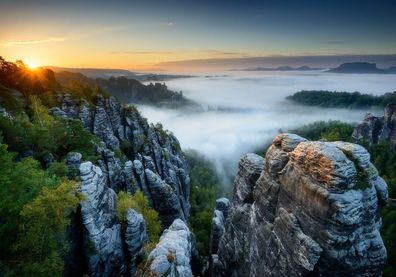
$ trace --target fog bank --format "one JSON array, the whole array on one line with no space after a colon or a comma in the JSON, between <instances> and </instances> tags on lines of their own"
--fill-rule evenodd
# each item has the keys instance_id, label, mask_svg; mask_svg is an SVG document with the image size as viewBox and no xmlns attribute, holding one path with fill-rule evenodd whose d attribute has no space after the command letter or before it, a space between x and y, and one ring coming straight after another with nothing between
<instances>
[{"instance_id":1,"label":"fog bank","mask_svg":"<svg viewBox=\"0 0 396 277\"><path fill-rule=\"evenodd\" d=\"M241 155L255 150L264 146L281 130L285 130L314 122L320 120L340 120L348 122L360 122L367 110L330 109L296 105L284 99L286 96L303 89L309 90L314 89L348 91L357 91L379 95L396 89L396 77L389 75L372 75L338 74L319 72L235 72L228 76L222 77L200 77L167 81L169 89L182 90L185 96L194 100L202 105L206 111L198 112L188 112L181 110L162 109L146 106L139 106L142 113L151 122L161 122L165 128L171 130L179 140L183 149L193 148L207 156L215 165L217 170L225 180L236 173L236 165Z\"/></svg>"}]
</instances>

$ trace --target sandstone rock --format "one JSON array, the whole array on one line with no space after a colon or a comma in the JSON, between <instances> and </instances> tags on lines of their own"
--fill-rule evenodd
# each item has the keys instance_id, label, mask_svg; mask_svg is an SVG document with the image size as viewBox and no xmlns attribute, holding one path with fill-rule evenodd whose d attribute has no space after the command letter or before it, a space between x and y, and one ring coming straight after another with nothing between
<instances>
[{"instance_id":1,"label":"sandstone rock","mask_svg":"<svg viewBox=\"0 0 396 277\"><path fill-rule=\"evenodd\" d=\"M222 198L216 199L216 210L217 210L221 211L224 217L224 219L226 219L228 215L228 212L230 208L230 202L227 198L223 197Z\"/></svg>"},{"instance_id":2,"label":"sandstone rock","mask_svg":"<svg viewBox=\"0 0 396 277\"><path fill-rule=\"evenodd\" d=\"M59 107L54 107L49 109L49 114L51 114L53 116L58 117L67 118L67 116L66 112L62 111Z\"/></svg>"},{"instance_id":3,"label":"sandstone rock","mask_svg":"<svg viewBox=\"0 0 396 277\"><path fill-rule=\"evenodd\" d=\"M356 142L364 143L368 143L369 145L376 144L382 141L389 143L392 147L396 147L396 104L389 104L385 107L384 116L378 117L368 113L361 124L357 125L352 135L352 139Z\"/></svg>"},{"instance_id":4,"label":"sandstone rock","mask_svg":"<svg viewBox=\"0 0 396 277\"><path fill-rule=\"evenodd\" d=\"M80 165L82 162L82 156L80 153L76 152L69 152L66 158L66 163L68 167L68 176L70 179L74 179L77 176L79 176L79 169Z\"/></svg>"},{"instance_id":5,"label":"sandstone rock","mask_svg":"<svg viewBox=\"0 0 396 277\"><path fill-rule=\"evenodd\" d=\"M85 162L80 165L81 179L80 193L85 197L81 204L81 214L84 227L86 256L88 261L89 272L91 276L119 276L125 271L126 267L121 232L121 227L116 221L116 195L114 191L107 186L106 178L99 167L94 166L91 162Z\"/></svg>"},{"instance_id":6,"label":"sandstone rock","mask_svg":"<svg viewBox=\"0 0 396 277\"><path fill-rule=\"evenodd\" d=\"M191 234L185 223L181 219L176 219L170 226L169 228L164 231L157 246L150 254L148 258L150 264L149 268L151 272L157 276L182 277L191 277L192 273L190 264L192 247L191 242Z\"/></svg>"},{"instance_id":7,"label":"sandstone rock","mask_svg":"<svg viewBox=\"0 0 396 277\"><path fill-rule=\"evenodd\" d=\"M166 227L170 226L175 219L179 219L186 220L181 207L179 198L174 192L170 185L166 184L159 176L150 170L146 168L145 173L147 180L147 182L153 203L154 207L158 212L161 220L164 226Z\"/></svg>"},{"instance_id":8,"label":"sandstone rock","mask_svg":"<svg viewBox=\"0 0 396 277\"><path fill-rule=\"evenodd\" d=\"M381 224L380 207L386 203L387 195L387 186L369 160L369 155L363 147L354 144L341 142L311 142L292 134L283 134L276 137L267 151L260 176L258 175L260 158L253 154L245 156L241 159L238 175L235 179L233 201L217 253L212 258L213 262L212 275L221 276L380 276L386 260L386 251L379 232L379 228Z\"/></svg>"},{"instance_id":9,"label":"sandstone rock","mask_svg":"<svg viewBox=\"0 0 396 277\"><path fill-rule=\"evenodd\" d=\"M125 241L129 253L130 261L130 266L129 264L130 272L130 276L136 276L136 259L140 254L142 250L144 245L148 240L147 232L146 229L146 225L142 215L137 213L134 209L128 209L127 214L127 226L125 234Z\"/></svg>"}]
</instances>

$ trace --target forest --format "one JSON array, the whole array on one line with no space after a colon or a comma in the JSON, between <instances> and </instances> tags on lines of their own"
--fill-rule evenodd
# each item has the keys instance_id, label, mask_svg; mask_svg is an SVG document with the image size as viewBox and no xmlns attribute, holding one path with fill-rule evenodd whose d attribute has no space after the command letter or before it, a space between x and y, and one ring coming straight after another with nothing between
<instances>
[{"instance_id":1,"label":"forest","mask_svg":"<svg viewBox=\"0 0 396 277\"><path fill-rule=\"evenodd\" d=\"M359 92L339 92L335 91L315 90L304 90L295 93L287 97L287 99L299 104L310 106L314 106L330 108L347 108L358 109L381 108L385 107L388 103L396 101L396 92L390 92L379 96L375 96L370 94L363 94Z\"/></svg>"}]
</instances>

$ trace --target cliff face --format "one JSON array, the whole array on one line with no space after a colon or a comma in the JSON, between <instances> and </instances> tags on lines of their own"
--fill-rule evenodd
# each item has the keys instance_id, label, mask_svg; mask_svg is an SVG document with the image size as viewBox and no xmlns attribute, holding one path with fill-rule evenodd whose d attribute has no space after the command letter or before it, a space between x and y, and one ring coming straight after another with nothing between
<instances>
[{"instance_id":1,"label":"cliff face","mask_svg":"<svg viewBox=\"0 0 396 277\"><path fill-rule=\"evenodd\" d=\"M74 118L80 120L85 128L97 136L100 140L96 145L96 152L99 158L96 166L89 162L83 162L81 153L69 153L67 157L67 164L69 168L69 177L73 178L79 176L82 182L80 192L85 197L81 205L81 214L83 229L83 246L75 246L68 255L70 257L78 255L77 251L83 251L90 276L118 276L128 274L134 276L136 272L136 261L141 252L143 245L148 241L145 222L142 216L132 209L127 210L127 225L123 231L117 220L116 208L117 204L117 192L121 190L133 193L139 188L148 199L152 207L157 210L164 229L172 224L179 228L182 223L175 224L177 218L181 222L189 220L189 207L190 181L188 173L187 164L181 151L179 143L175 137L158 126L149 125L146 120L132 107L122 106L112 98L99 97L95 107L84 100L77 100L72 98L67 94L59 94L58 99L61 106L50 109L50 113L55 116ZM79 274L83 273L81 261L74 261L68 265L68 271L72 274ZM191 246L185 250L190 252L183 261L183 266L190 266ZM187 233L191 245L189 229Z\"/></svg>"},{"instance_id":2,"label":"cliff face","mask_svg":"<svg viewBox=\"0 0 396 277\"><path fill-rule=\"evenodd\" d=\"M60 116L74 118L81 120L85 128L93 133L103 141L98 143L97 150L99 157L98 164L106 177L108 186L115 191L123 190L133 193L137 188L141 189L152 205L158 211L165 228L169 226L177 217L187 221L189 214L189 205L190 181L186 162L177 139L171 134L158 127L149 124L134 108L129 106L125 107L112 98L100 98L94 107L84 100L74 100L66 93L59 96L60 107L53 108L49 111L55 116ZM119 148L123 149L123 154L119 155Z\"/></svg>"},{"instance_id":3,"label":"cliff face","mask_svg":"<svg viewBox=\"0 0 396 277\"><path fill-rule=\"evenodd\" d=\"M221 276L379 276L386 259L386 251L379 232L381 223L380 208L387 202L387 185L370 162L368 153L362 146L340 142L312 142L291 134L282 134L275 138L264 159L254 154L248 154L241 159L238 174L235 180L232 205L227 218L224 231L213 264L212 275Z\"/></svg>"},{"instance_id":4,"label":"cliff face","mask_svg":"<svg viewBox=\"0 0 396 277\"><path fill-rule=\"evenodd\" d=\"M376 144L382 141L389 143L393 148L396 147L396 104L388 104L385 109L384 116L377 117L369 113L364 118L363 122L356 127L352 135L352 139L357 142L365 142L369 144L369 145Z\"/></svg>"}]
</instances>

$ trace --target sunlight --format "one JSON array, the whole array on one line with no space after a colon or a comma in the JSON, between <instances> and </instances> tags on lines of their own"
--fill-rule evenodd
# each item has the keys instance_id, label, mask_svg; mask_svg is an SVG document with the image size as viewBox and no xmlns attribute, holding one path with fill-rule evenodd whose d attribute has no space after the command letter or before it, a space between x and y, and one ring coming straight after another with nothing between
<instances>
[{"instance_id":1,"label":"sunlight","mask_svg":"<svg viewBox=\"0 0 396 277\"><path fill-rule=\"evenodd\" d=\"M36 69L38 66L37 62L29 61L31 62L28 62L26 63L29 68L32 69Z\"/></svg>"}]
</instances>

